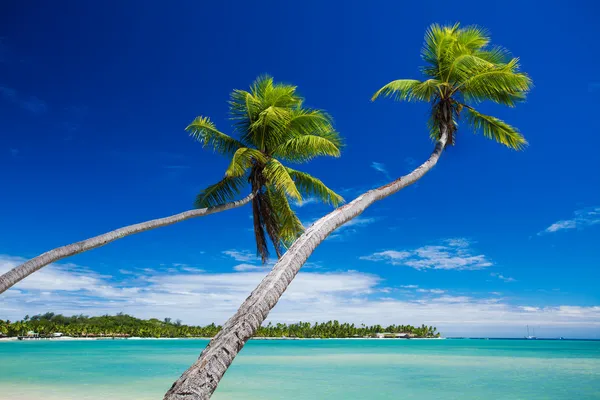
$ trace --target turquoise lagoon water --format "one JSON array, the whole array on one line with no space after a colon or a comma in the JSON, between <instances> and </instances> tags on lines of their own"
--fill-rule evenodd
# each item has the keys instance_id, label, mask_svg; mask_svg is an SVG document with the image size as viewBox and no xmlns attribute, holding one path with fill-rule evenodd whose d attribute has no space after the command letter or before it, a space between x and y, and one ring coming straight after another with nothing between
<instances>
[{"instance_id":1,"label":"turquoise lagoon water","mask_svg":"<svg viewBox=\"0 0 600 400\"><path fill-rule=\"evenodd\" d=\"M458 340L385 340L343 340L251 341L243 350L225 376L213 398L217 400L238 399L250 400L265 399L416 399L420 400L439 399L525 399L529 400L546 399L600 399L600 342L568 341ZM0 399L87 399L91 400L122 399L160 399L171 384L196 358L208 341L202 340L106 340L102 341L42 341L0 343Z\"/></svg>"}]
</instances>

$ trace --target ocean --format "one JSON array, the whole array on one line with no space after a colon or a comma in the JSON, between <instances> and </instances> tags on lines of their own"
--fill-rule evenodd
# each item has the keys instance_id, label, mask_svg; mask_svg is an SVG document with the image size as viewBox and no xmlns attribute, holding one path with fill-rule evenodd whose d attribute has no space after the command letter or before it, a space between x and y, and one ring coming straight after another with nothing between
<instances>
[{"instance_id":1,"label":"ocean","mask_svg":"<svg viewBox=\"0 0 600 400\"><path fill-rule=\"evenodd\" d=\"M573 400L600 399L600 342L586 341L462 340L354 340L253 340L247 344L224 377L213 398L217 400L242 399L246 400L295 399L394 399L443 400L495 399L518 400L556 399ZM207 340L176 340L29 341L0 343L0 399L23 400L43 399L132 400L161 399L167 389L197 357Z\"/></svg>"}]
</instances>

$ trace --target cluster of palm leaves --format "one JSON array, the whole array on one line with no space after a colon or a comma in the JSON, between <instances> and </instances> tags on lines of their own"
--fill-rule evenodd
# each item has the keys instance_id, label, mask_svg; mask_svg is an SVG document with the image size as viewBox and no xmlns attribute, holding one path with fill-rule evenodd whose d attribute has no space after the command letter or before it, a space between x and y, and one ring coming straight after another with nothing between
<instances>
[{"instance_id":1,"label":"cluster of palm leaves","mask_svg":"<svg viewBox=\"0 0 600 400\"><path fill-rule=\"evenodd\" d=\"M274 83L272 77L264 76L258 78L251 86L249 91L233 90L230 101L230 113L237 139L219 131L208 117L198 117L186 128L195 139L219 153L233 158L222 180L206 188L196 198L196 207L209 207L232 201L245 185L249 184L253 193L252 206L257 252L265 263L269 255L267 236L271 241L278 257L303 231L304 227L290 206L290 200L301 202L305 195L336 206L344 200L320 180L308 174L288 167L283 162L304 163L318 156L328 156L339 157L342 144L339 134L333 129L331 117L322 110L308 108L303 105L303 100L296 92L296 86Z\"/></svg>"},{"instance_id":2,"label":"cluster of palm leaves","mask_svg":"<svg viewBox=\"0 0 600 400\"><path fill-rule=\"evenodd\" d=\"M481 130L485 136L515 150L521 150L528 143L517 129L497 118L479 112L472 106L486 100L511 107L522 101L532 85L530 78L519 70L519 59L511 57L508 51L498 46L490 46L490 37L484 29L473 25L461 29L458 23L453 26L441 26L434 23L426 33L422 56L426 64L421 70L429 79L422 81L410 79L395 80L384 86L374 94L373 101L380 96L386 96L405 101L422 101L431 103L431 112L428 124L430 135L434 140L440 139L442 126L447 129L448 144L454 144L459 119L464 112L468 124L476 131Z\"/></svg>"}]
</instances>

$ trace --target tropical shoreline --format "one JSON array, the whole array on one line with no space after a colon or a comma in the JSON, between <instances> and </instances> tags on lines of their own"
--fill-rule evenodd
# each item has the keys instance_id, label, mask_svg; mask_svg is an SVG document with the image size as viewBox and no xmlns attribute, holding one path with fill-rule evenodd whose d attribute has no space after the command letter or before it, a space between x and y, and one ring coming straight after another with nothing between
<instances>
[{"instance_id":1,"label":"tropical shoreline","mask_svg":"<svg viewBox=\"0 0 600 400\"><path fill-rule=\"evenodd\" d=\"M76 337L61 336L63 337L31 338L26 338L21 340L17 337L4 337L0 338L0 343L7 342L14 342L23 341L27 342L36 341L54 341L58 342L73 341L93 341L97 340L101 341L112 340L141 340L143 341L148 340L152 341L159 340L211 340L213 337L174 337L170 338L136 337ZM446 339L445 337L425 338L384 338L362 337L350 337L328 338L306 338L284 337L254 337L249 340L267 340L265 341L282 340L286 341L295 340L351 340L383 340L387 341L392 340L442 340Z\"/></svg>"}]
</instances>

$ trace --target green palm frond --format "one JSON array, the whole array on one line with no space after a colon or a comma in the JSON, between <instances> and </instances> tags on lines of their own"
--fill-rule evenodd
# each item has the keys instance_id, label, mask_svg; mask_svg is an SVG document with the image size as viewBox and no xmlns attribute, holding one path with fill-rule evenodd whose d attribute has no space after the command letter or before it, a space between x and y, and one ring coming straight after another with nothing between
<instances>
[{"instance_id":1,"label":"green palm frond","mask_svg":"<svg viewBox=\"0 0 600 400\"><path fill-rule=\"evenodd\" d=\"M267 195L274 211L280 237L284 246L288 247L301 235L304 230L304 228L301 222L291 208L287 197L284 192L280 191L270 185L267 189Z\"/></svg>"},{"instance_id":2,"label":"green palm frond","mask_svg":"<svg viewBox=\"0 0 600 400\"><path fill-rule=\"evenodd\" d=\"M264 151L284 141L286 137L289 133L287 129L289 125L291 117L289 109L275 106L269 106L263 110L257 115L255 120L250 126L249 140L260 150Z\"/></svg>"},{"instance_id":3,"label":"green palm frond","mask_svg":"<svg viewBox=\"0 0 600 400\"><path fill-rule=\"evenodd\" d=\"M213 150L221 154L233 154L238 148L243 147L242 143L223 133L217 130L214 124L208 117L200 117L195 118L191 124L186 127L186 129L192 137L201 143L204 147L208 146L213 148Z\"/></svg>"},{"instance_id":4,"label":"green palm frond","mask_svg":"<svg viewBox=\"0 0 600 400\"><path fill-rule=\"evenodd\" d=\"M440 79L448 69L454 49L454 45L457 41L457 37L456 33L459 28L459 23L452 26L441 26L437 24L433 24L426 32L425 37L425 43L421 53L423 59L428 65L423 68L423 72L430 77Z\"/></svg>"},{"instance_id":5,"label":"green palm frond","mask_svg":"<svg viewBox=\"0 0 600 400\"><path fill-rule=\"evenodd\" d=\"M290 112L290 120L289 118L288 128L291 134L296 135L310 134L333 131L333 125L331 116L322 110L306 108L293 108Z\"/></svg>"},{"instance_id":6,"label":"green palm frond","mask_svg":"<svg viewBox=\"0 0 600 400\"><path fill-rule=\"evenodd\" d=\"M289 140L276 148L273 152L273 156L288 161L298 163L303 163L319 156L326 156L339 157L341 153L340 149L342 145L340 135L336 132L323 133L319 136L312 134L308 134L295 137Z\"/></svg>"},{"instance_id":7,"label":"green palm frond","mask_svg":"<svg viewBox=\"0 0 600 400\"><path fill-rule=\"evenodd\" d=\"M289 168L286 168L290 176L291 176L300 192L306 196L311 196L316 198L319 200L337 207L344 202L343 198L325 185L322 181L306 173Z\"/></svg>"},{"instance_id":8,"label":"green palm frond","mask_svg":"<svg viewBox=\"0 0 600 400\"><path fill-rule=\"evenodd\" d=\"M267 159L263 153L255 149L243 147L238 149L234 154L231 161L230 165L226 171L225 175L229 177L236 177L245 175L248 169L254 165L254 161L264 165L267 161Z\"/></svg>"},{"instance_id":9,"label":"green palm frond","mask_svg":"<svg viewBox=\"0 0 600 400\"><path fill-rule=\"evenodd\" d=\"M490 100L498 103L512 106L515 102L522 98L531 89L532 83L530 78L524 73L518 71L518 59L515 58L505 65L488 69L472 75L464 80L457 88L467 101L473 101L477 102L485 100Z\"/></svg>"},{"instance_id":10,"label":"green palm frond","mask_svg":"<svg viewBox=\"0 0 600 400\"><path fill-rule=\"evenodd\" d=\"M300 201L302 197L296 186L294 181L289 174L286 168L278 161L274 159L269 159L264 168L263 172L268 184L274 186L278 190L283 191L290 197Z\"/></svg>"},{"instance_id":11,"label":"green palm frond","mask_svg":"<svg viewBox=\"0 0 600 400\"><path fill-rule=\"evenodd\" d=\"M475 25L471 25L457 30L457 39L456 44L461 52L473 52L478 50L488 45L490 41L489 33L483 28Z\"/></svg>"},{"instance_id":12,"label":"green palm frond","mask_svg":"<svg viewBox=\"0 0 600 400\"><path fill-rule=\"evenodd\" d=\"M247 182L246 176L240 176L238 177L227 177L201 191L196 198L195 205L197 208L212 207L226 203L234 200L239 193L241 189Z\"/></svg>"},{"instance_id":13,"label":"green palm frond","mask_svg":"<svg viewBox=\"0 0 600 400\"><path fill-rule=\"evenodd\" d=\"M465 80L477 74L495 69L497 65L489 61L484 58L480 57L476 54L461 54L454 59L450 66L446 78L446 82L455 83L461 83Z\"/></svg>"},{"instance_id":14,"label":"green palm frond","mask_svg":"<svg viewBox=\"0 0 600 400\"><path fill-rule=\"evenodd\" d=\"M485 115L478 112L470 107L464 109L468 123L472 126L475 131L481 130L484 136L515 150L523 150L528 144L526 140L518 130L501 120L492 116Z\"/></svg>"},{"instance_id":15,"label":"green palm frond","mask_svg":"<svg viewBox=\"0 0 600 400\"><path fill-rule=\"evenodd\" d=\"M440 92L442 84L441 80L433 79L429 79L425 81L415 85L412 89L412 98L416 100L421 101L429 102Z\"/></svg>"},{"instance_id":16,"label":"green palm frond","mask_svg":"<svg viewBox=\"0 0 600 400\"><path fill-rule=\"evenodd\" d=\"M271 84L268 90L264 92L260 98L265 107L271 107L291 108L300 106L303 100L296 93L297 86L282 84L272 84L272 77L271 80Z\"/></svg>"},{"instance_id":17,"label":"green palm frond","mask_svg":"<svg viewBox=\"0 0 600 400\"><path fill-rule=\"evenodd\" d=\"M492 46L492 47L473 52L473 56L474 55L478 57L491 63L499 65L508 63L511 59L510 52L502 47L498 46Z\"/></svg>"},{"instance_id":18,"label":"green palm frond","mask_svg":"<svg viewBox=\"0 0 600 400\"><path fill-rule=\"evenodd\" d=\"M254 121L253 118L256 118L256 116L260 110L260 103L247 91L235 89L231 94L229 103L230 113L230 119L234 121L234 130L240 135L240 139L246 146L251 146L252 142L248 140L247 136L251 125Z\"/></svg>"},{"instance_id":19,"label":"green palm frond","mask_svg":"<svg viewBox=\"0 0 600 400\"><path fill-rule=\"evenodd\" d=\"M376 100L380 96L388 97L392 97L399 101L411 101L413 98L413 91L416 86L422 83L422 82L418 80L406 79L401 79L390 82L378 90L372 97L372 101Z\"/></svg>"}]
</instances>

